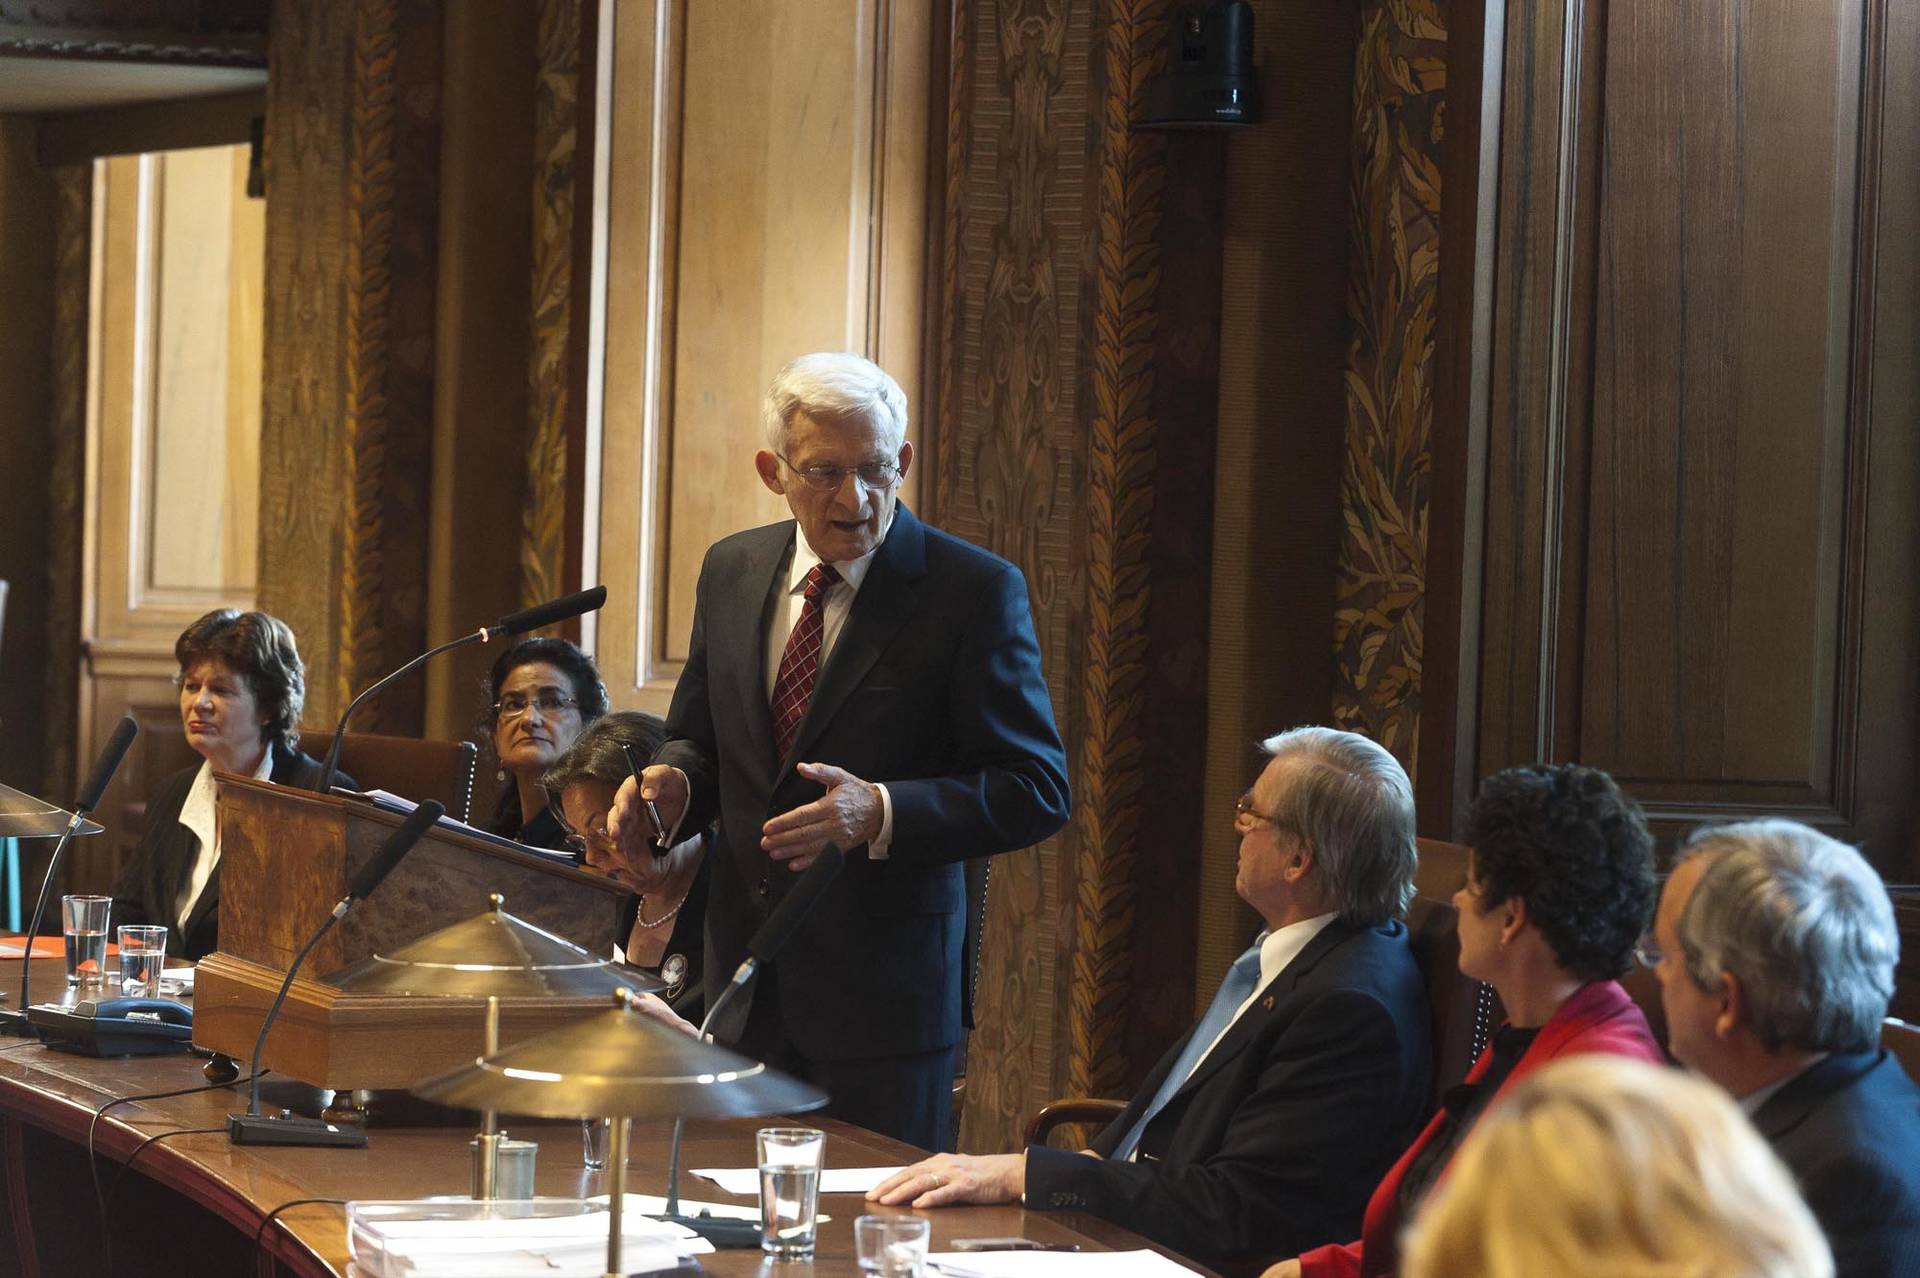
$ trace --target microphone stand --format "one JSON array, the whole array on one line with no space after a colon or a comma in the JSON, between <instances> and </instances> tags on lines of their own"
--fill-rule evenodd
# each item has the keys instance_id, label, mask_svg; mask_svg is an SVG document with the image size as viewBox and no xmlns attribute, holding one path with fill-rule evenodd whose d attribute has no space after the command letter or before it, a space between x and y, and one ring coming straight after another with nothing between
<instances>
[{"instance_id":1,"label":"microphone stand","mask_svg":"<svg viewBox=\"0 0 1920 1278\"><path fill-rule=\"evenodd\" d=\"M680 1209L679 1184L685 1118L675 1118L671 1143L664 1214L656 1218L681 1225L709 1241L717 1248L745 1248L759 1245L762 1227L755 1221L716 1217L705 1211L696 1216L683 1214ZM703 1018L699 1031L700 1037L705 1038L716 1017L748 984L757 970L758 960L751 954L741 962L729 984ZM613 1149L609 1155L624 1158L624 1149Z\"/></svg>"},{"instance_id":2,"label":"microphone stand","mask_svg":"<svg viewBox=\"0 0 1920 1278\"><path fill-rule=\"evenodd\" d=\"M354 898L343 898L296 956L262 1022L251 1061L248 1106L245 1114L229 1114L226 1128L232 1145L289 1145L361 1148L368 1144L364 1128L291 1115L269 1118L260 1113L260 1087L261 1061L266 1039L299 969L309 953L348 910Z\"/></svg>"},{"instance_id":3,"label":"microphone stand","mask_svg":"<svg viewBox=\"0 0 1920 1278\"><path fill-rule=\"evenodd\" d=\"M65 850L85 820L84 812L76 811L62 833L50 857L36 905L23 943L21 984L18 1010L0 1010L0 1035L26 1037L33 1037L36 1033L28 1018L30 980L33 944L39 933L50 890Z\"/></svg>"},{"instance_id":4,"label":"microphone stand","mask_svg":"<svg viewBox=\"0 0 1920 1278\"><path fill-rule=\"evenodd\" d=\"M439 654L477 643L483 644L489 641L490 628L482 627L474 632L467 634L427 651L371 685L352 700L340 718L325 761L321 778L316 790L320 794L330 793L337 770L339 756L349 719L362 703L389 684Z\"/></svg>"}]
</instances>

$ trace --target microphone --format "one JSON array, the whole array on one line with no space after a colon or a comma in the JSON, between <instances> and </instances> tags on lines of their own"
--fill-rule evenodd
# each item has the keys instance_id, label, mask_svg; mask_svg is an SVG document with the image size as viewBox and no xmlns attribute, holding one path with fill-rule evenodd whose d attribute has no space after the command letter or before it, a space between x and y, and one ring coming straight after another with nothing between
<instances>
[{"instance_id":1,"label":"microphone","mask_svg":"<svg viewBox=\"0 0 1920 1278\"><path fill-rule=\"evenodd\" d=\"M501 637L510 637L599 609L604 603L607 591L603 585L511 613L494 623L431 649L380 679L356 696L340 717L327 754L317 792L330 793L338 768L338 760L348 721L362 703L389 684L439 654L476 643L484 644Z\"/></svg>"},{"instance_id":2,"label":"microphone","mask_svg":"<svg viewBox=\"0 0 1920 1278\"><path fill-rule=\"evenodd\" d=\"M486 630L494 637L510 637L549 626L598 609L604 605L607 591L603 585L508 614Z\"/></svg>"},{"instance_id":3,"label":"microphone","mask_svg":"<svg viewBox=\"0 0 1920 1278\"><path fill-rule=\"evenodd\" d=\"M748 956L740 963L728 985L714 1001L700 1025L700 1035L705 1038L718 1013L750 982L760 964L771 961L787 944L799 924L843 868L845 857L838 845L828 844L748 942ZM761 1235L757 1224L707 1216L683 1216L679 1209L678 1186L684 1119L676 1119L670 1155L664 1218L686 1226L719 1247L744 1247L754 1245Z\"/></svg>"},{"instance_id":4,"label":"microphone","mask_svg":"<svg viewBox=\"0 0 1920 1278\"><path fill-rule=\"evenodd\" d=\"M368 1141L363 1128L289 1115L267 1118L260 1111L259 1081L264 1044L299 969L323 935L357 903L375 890L426 831L444 815L444 806L431 800L418 806L355 876L346 895L333 908L293 961L260 1027L250 1067L249 1103L245 1114L228 1114L227 1127L230 1143L237 1145L276 1145L364 1147Z\"/></svg>"},{"instance_id":5,"label":"microphone","mask_svg":"<svg viewBox=\"0 0 1920 1278\"><path fill-rule=\"evenodd\" d=\"M0 1015L0 1035L31 1036L35 1033L27 1018L33 943L39 932L51 887L65 850L86 816L97 807L138 732L137 722L129 715L122 718L98 757L75 802L75 810L50 857L39 895L23 945L21 984L18 1011Z\"/></svg>"}]
</instances>

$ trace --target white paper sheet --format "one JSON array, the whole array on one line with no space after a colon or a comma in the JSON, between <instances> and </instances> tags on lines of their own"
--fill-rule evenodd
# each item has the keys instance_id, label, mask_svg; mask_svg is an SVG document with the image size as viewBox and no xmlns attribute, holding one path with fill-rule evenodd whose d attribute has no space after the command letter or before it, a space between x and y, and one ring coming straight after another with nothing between
<instances>
[{"instance_id":1,"label":"white paper sheet","mask_svg":"<svg viewBox=\"0 0 1920 1278\"><path fill-rule=\"evenodd\" d=\"M850 1168L828 1167L821 1172L820 1194L864 1194L901 1169L900 1167ZM727 1193L758 1198L759 1179L757 1168L709 1168L692 1170L692 1174L711 1181Z\"/></svg>"},{"instance_id":2,"label":"white paper sheet","mask_svg":"<svg viewBox=\"0 0 1920 1278\"><path fill-rule=\"evenodd\" d=\"M932 1253L927 1257L929 1269L945 1278L1177 1278L1182 1275L1194 1275L1198 1272L1147 1249L1127 1252L1092 1252L1070 1253L1027 1251L1011 1251L968 1253L954 1252Z\"/></svg>"}]
</instances>

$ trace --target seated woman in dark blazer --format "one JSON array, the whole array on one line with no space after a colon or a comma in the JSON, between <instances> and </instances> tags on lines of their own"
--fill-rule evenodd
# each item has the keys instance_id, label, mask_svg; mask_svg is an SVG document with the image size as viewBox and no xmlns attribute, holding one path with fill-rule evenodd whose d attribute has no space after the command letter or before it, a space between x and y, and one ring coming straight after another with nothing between
<instances>
[{"instance_id":1,"label":"seated woman in dark blazer","mask_svg":"<svg viewBox=\"0 0 1920 1278\"><path fill-rule=\"evenodd\" d=\"M567 840L588 866L624 883L634 891L621 919L623 960L661 977L668 985L660 995L679 1016L698 1023L703 1013L702 969L708 871L706 854L709 835L699 832L658 857L644 854L637 861L626 857L606 831L606 818L620 784L631 774L622 745L631 746L636 762L646 766L665 739L664 724L657 716L640 712L614 712L588 727L544 779L568 831Z\"/></svg>"},{"instance_id":2,"label":"seated woman in dark blazer","mask_svg":"<svg viewBox=\"0 0 1920 1278\"><path fill-rule=\"evenodd\" d=\"M144 838L113 889L113 924L149 923L168 926L168 953L196 961L218 947L220 835L215 815L213 772L220 771L303 788L318 785L324 765L297 749L299 719L304 701L304 667L287 624L266 613L218 609L191 623L175 642L180 709L186 741L204 760L163 781L149 800ZM336 783L354 789L353 778L336 774Z\"/></svg>"},{"instance_id":3,"label":"seated woman in dark blazer","mask_svg":"<svg viewBox=\"0 0 1920 1278\"><path fill-rule=\"evenodd\" d=\"M489 714L481 726L482 739L497 758L500 787L492 819L486 829L535 848L563 848L565 831L552 812L540 778L573 743L583 728L605 714L609 706L606 689L591 658L570 641L553 637L538 637L517 642L498 657L491 672Z\"/></svg>"},{"instance_id":4,"label":"seated woman in dark blazer","mask_svg":"<svg viewBox=\"0 0 1920 1278\"><path fill-rule=\"evenodd\" d=\"M1401 1230L1442 1175L1454 1152L1493 1099L1549 1060L1581 1053L1611 1053L1652 1063L1665 1062L1643 1015L1615 979L1629 969L1634 947L1649 925L1656 897L1652 842L1639 807L1602 771L1577 765L1513 767L1486 780L1468 813L1465 840L1472 848L1466 885L1456 894L1461 972L1492 985L1508 1017L1461 1084L1443 1095L1441 1109L1380 1183L1364 1211L1361 1241L1315 1249L1269 1269L1263 1278L1336 1278L1395 1274Z\"/></svg>"}]
</instances>

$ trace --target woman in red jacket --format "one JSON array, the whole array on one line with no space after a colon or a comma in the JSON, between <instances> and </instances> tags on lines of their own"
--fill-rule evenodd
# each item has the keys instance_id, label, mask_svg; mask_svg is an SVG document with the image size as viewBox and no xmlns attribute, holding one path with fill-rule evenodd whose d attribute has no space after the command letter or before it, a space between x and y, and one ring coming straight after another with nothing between
<instances>
[{"instance_id":1,"label":"woman in red jacket","mask_svg":"<svg viewBox=\"0 0 1920 1278\"><path fill-rule=\"evenodd\" d=\"M1508 1018L1462 1083L1446 1092L1439 1112L1377 1187L1365 1211L1360 1242L1322 1247L1269 1268L1263 1278L1374 1278L1395 1273L1399 1233L1478 1117L1505 1088L1552 1059L1584 1052L1612 1053L1656 1063L1665 1060L1644 1018L1615 979L1627 970L1634 946L1648 925L1656 897L1652 842L1638 807L1603 771L1574 765L1509 769L1486 780L1467 817L1466 841L1472 847L1467 883L1457 895L1461 971L1494 987Z\"/></svg>"}]
</instances>

